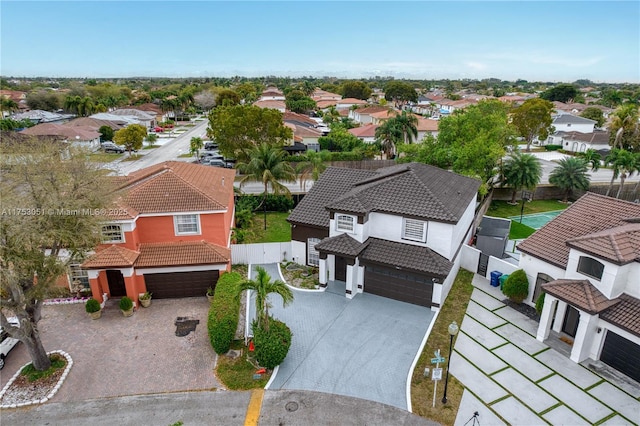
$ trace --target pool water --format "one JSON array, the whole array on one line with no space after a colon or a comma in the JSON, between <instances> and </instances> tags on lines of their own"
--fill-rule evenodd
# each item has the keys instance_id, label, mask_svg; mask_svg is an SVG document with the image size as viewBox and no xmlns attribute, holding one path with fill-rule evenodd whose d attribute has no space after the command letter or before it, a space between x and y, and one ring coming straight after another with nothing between
<instances>
[{"instance_id":1,"label":"pool water","mask_svg":"<svg viewBox=\"0 0 640 426\"><path fill-rule=\"evenodd\" d=\"M523 224L537 230L553 219L565 210L559 210L557 211L552 211L540 213L526 215L522 216L522 224ZM508 217L515 222L520 222L520 215Z\"/></svg>"}]
</instances>

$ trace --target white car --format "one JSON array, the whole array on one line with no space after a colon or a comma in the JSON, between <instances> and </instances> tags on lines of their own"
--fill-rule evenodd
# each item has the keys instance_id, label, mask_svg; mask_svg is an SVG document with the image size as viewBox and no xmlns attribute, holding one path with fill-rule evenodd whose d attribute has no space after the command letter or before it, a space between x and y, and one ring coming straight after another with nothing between
<instances>
[{"instance_id":1,"label":"white car","mask_svg":"<svg viewBox=\"0 0 640 426\"><path fill-rule=\"evenodd\" d=\"M11 337L4 329L0 327L0 370L4 368L5 363L5 359L7 355L19 341L19 340ZM19 326L19 322L17 318L13 317L7 319L10 324L15 326Z\"/></svg>"}]
</instances>

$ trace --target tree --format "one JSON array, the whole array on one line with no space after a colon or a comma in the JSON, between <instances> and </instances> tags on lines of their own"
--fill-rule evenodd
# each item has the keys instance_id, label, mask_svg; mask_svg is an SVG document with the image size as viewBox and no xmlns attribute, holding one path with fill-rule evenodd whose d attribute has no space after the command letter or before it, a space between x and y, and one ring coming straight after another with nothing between
<instances>
[{"instance_id":1,"label":"tree","mask_svg":"<svg viewBox=\"0 0 640 426\"><path fill-rule=\"evenodd\" d=\"M543 140L547 139L553 128L551 113L553 110L553 103L539 98L533 98L526 101L520 106L515 109L512 115L512 122L517 131L519 136L523 137L527 143L526 152L530 151L531 144L535 138Z\"/></svg>"},{"instance_id":2,"label":"tree","mask_svg":"<svg viewBox=\"0 0 640 426\"><path fill-rule=\"evenodd\" d=\"M215 106L216 102L216 98L211 92L207 90L203 90L203 91L195 95L194 96L194 101L195 105L202 109L204 112L208 111Z\"/></svg>"},{"instance_id":3,"label":"tree","mask_svg":"<svg viewBox=\"0 0 640 426\"><path fill-rule=\"evenodd\" d=\"M146 139L149 144L149 146L153 146L158 139L158 138L157 134L153 133L151 133L147 135L145 139Z\"/></svg>"},{"instance_id":4,"label":"tree","mask_svg":"<svg viewBox=\"0 0 640 426\"><path fill-rule=\"evenodd\" d=\"M316 108L316 102L305 94L302 90L291 90L286 96L285 104L287 109L293 112L300 113L308 113Z\"/></svg>"},{"instance_id":5,"label":"tree","mask_svg":"<svg viewBox=\"0 0 640 426\"><path fill-rule=\"evenodd\" d=\"M623 190L625 180L635 172L637 166L634 154L626 150L613 148L610 153L605 159L605 164L612 166L613 172L612 179L605 195L609 195L613 187L615 181L619 176L620 180L620 186L615 198L619 198Z\"/></svg>"},{"instance_id":6,"label":"tree","mask_svg":"<svg viewBox=\"0 0 640 426\"><path fill-rule=\"evenodd\" d=\"M18 110L18 104L14 101L12 99L1 96L0 97L0 111L6 111L10 113L15 111Z\"/></svg>"},{"instance_id":7,"label":"tree","mask_svg":"<svg viewBox=\"0 0 640 426\"><path fill-rule=\"evenodd\" d=\"M403 136L404 136L401 126L395 121L391 120L387 120L375 130L375 135L376 139L381 145L382 149L387 156L387 158L394 158L397 153L397 145L403 141Z\"/></svg>"},{"instance_id":8,"label":"tree","mask_svg":"<svg viewBox=\"0 0 640 426\"><path fill-rule=\"evenodd\" d=\"M600 169L601 155L594 149L589 148L584 152L578 154L579 158L583 159L590 167L592 171L596 171Z\"/></svg>"},{"instance_id":9,"label":"tree","mask_svg":"<svg viewBox=\"0 0 640 426\"><path fill-rule=\"evenodd\" d=\"M226 157L236 159L243 162L249 162L250 154L255 147L264 144L272 146L281 147L294 136L291 129L285 126L283 122L282 113L275 109L261 108L251 105L241 105L228 107L215 108L209 115L209 126L206 134L219 145L220 152Z\"/></svg>"},{"instance_id":10,"label":"tree","mask_svg":"<svg viewBox=\"0 0 640 426\"><path fill-rule=\"evenodd\" d=\"M264 222L264 229L267 230L266 207L266 199L270 188L275 195L284 195L291 198L290 190L280 181L291 182L296 182L296 173L290 163L285 160L286 152L279 147L270 145L266 143L262 143L251 150L248 162L238 161L235 168L245 175L240 181L241 188L249 181L261 182L264 186L263 200Z\"/></svg>"},{"instance_id":11,"label":"tree","mask_svg":"<svg viewBox=\"0 0 640 426\"><path fill-rule=\"evenodd\" d=\"M68 263L72 260L76 261L99 243L102 217L93 213L110 205L111 184L104 171L96 163L89 161L86 151L54 142L47 143L31 140L22 143L12 151L12 167L1 166L0 192L3 203L3 219L0 224L0 325L13 337L23 342L36 370L46 370L51 364L43 346L38 325L44 300L51 295L51 291L59 277L67 271ZM19 319L20 327L11 326L5 317L9 313ZM63 250L67 251L71 256L59 257Z\"/></svg>"},{"instance_id":12,"label":"tree","mask_svg":"<svg viewBox=\"0 0 640 426\"><path fill-rule=\"evenodd\" d=\"M587 172L588 166L584 159L573 157L568 157L560 160L557 167L554 168L550 174L549 179L550 183L558 187L564 191L563 202L567 202L570 194L576 190L588 190L590 180Z\"/></svg>"},{"instance_id":13,"label":"tree","mask_svg":"<svg viewBox=\"0 0 640 426\"><path fill-rule=\"evenodd\" d=\"M404 143L412 143L413 140L417 139L418 133L417 127L418 121L417 117L413 114L402 110L402 113L396 116L389 119L390 120L394 120L396 124L400 129L402 133Z\"/></svg>"},{"instance_id":14,"label":"tree","mask_svg":"<svg viewBox=\"0 0 640 426\"><path fill-rule=\"evenodd\" d=\"M615 148L623 149L631 151L640 151L640 126L638 120L638 106L631 104L627 104L620 107L614 112L610 127L610 145Z\"/></svg>"},{"instance_id":15,"label":"tree","mask_svg":"<svg viewBox=\"0 0 640 426\"><path fill-rule=\"evenodd\" d=\"M40 91L29 93L27 96L26 100L28 107L32 110L37 110L56 111L60 108L62 104L61 99L59 94L55 92L44 90L38 90Z\"/></svg>"},{"instance_id":16,"label":"tree","mask_svg":"<svg viewBox=\"0 0 640 426\"><path fill-rule=\"evenodd\" d=\"M540 98L551 102L556 101L566 103L575 99L578 94L578 89L574 85L570 84L558 84L540 94Z\"/></svg>"},{"instance_id":17,"label":"tree","mask_svg":"<svg viewBox=\"0 0 640 426\"><path fill-rule=\"evenodd\" d=\"M322 173L326 170L325 158L329 152L323 151L319 153L314 151L307 151L306 155L307 161L299 163L296 169L299 175L301 190L306 191L306 181L311 178L313 181L317 181Z\"/></svg>"},{"instance_id":18,"label":"tree","mask_svg":"<svg viewBox=\"0 0 640 426\"><path fill-rule=\"evenodd\" d=\"M411 84L406 82L392 80L384 86L385 98L388 101L392 101L397 109L401 109L406 103L411 102L416 103L418 100L418 95L415 89Z\"/></svg>"},{"instance_id":19,"label":"tree","mask_svg":"<svg viewBox=\"0 0 640 426\"><path fill-rule=\"evenodd\" d=\"M190 153L196 157L196 159L199 155L199 150L203 148L204 144L202 138L198 137L192 137L190 141Z\"/></svg>"},{"instance_id":20,"label":"tree","mask_svg":"<svg viewBox=\"0 0 640 426\"><path fill-rule=\"evenodd\" d=\"M352 98L364 100L368 100L371 96L372 90L368 85L361 81L346 81L341 87L340 92L344 98Z\"/></svg>"},{"instance_id":21,"label":"tree","mask_svg":"<svg viewBox=\"0 0 640 426\"><path fill-rule=\"evenodd\" d=\"M114 131L110 126L104 125L98 129L98 133L100 133L100 140L101 142L108 141L112 141L114 136Z\"/></svg>"},{"instance_id":22,"label":"tree","mask_svg":"<svg viewBox=\"0 0 640 426\"><path fill-rule=\"evenodd\" d=\"M539 160L534 155L516 152L509 156L502 166L502 186L511 186L512 192L511 204L515 204L517 191L524 189L534 190L540 181L542 174L542 168Z\"/></svg>"},{"instance_id":23,"label":"tree","mask_svg":"<svg viewBox=\"0 0 640 426\"><path fill-rule=\"evenodd\" d=\"M239 105L241 100L241 97L239 93L231 89L223 89L217 94L215 102L217 107L221 107Z\"/></svg>"},{"instance_id":24,"label":"tree","mask_svg":"<svg viewBox=\"0 0 640 426\"><path fill-rule=\"evenodd\" d=\"M318 140L321 150L325 150L335 152L349 152L364 145L362 141L354 135L347 131L347 129L339 123L331 125L331 131L328 135L319 137Z\"/></svg>"},{"instance_id":25,"label":"tree","mask_svg":"<svg viewBox=\"0 0 640 426\"><path fill-rule=\"evenodd\" d=\"M340 114L338 110L337 110L335 106L330 106L329 108L325 110L323 114L322 113L323 122L329 125L340 120Z\"/></svg>"},{"instance_id":26,"label":"tree","mask_svg":"<svg viewBox=\"0 0 640 426\"><path fill-rule=\"evenodd\" d=\"M142 125L136 124L132 124L115 132L113 140L116 144L124 146L129 151L130 156L132 151L136 151L142 148L143 144L143 141L147 134L147 129Z\"/></svg>"},{"instance_id":27,"label":"tree","mask_svg":"<svg viewBox=\"0 0 640 426\"><path fill-rule=\"evenodd\" d=\"M605 119L602 110L596 107L586 107L580 115L581 117L589 119L596 121L596 127L601 128L604 124L606 120Z\"/></svg>"},{"instance_id":28,"label":"tree","mask_svg":"<svg viewBox=\"0 0 640 426\"><path fill-rule=\"evenodd\" d=\"M239 297L242 292L246 290L254 291L256 295L255 299L256 305L258 325L268 331L269 329L269 316L268 309L272 306L267 298L271 294L278 294L282 299L283 303L283 307L288 305L293 301L294 297L292 292L289 288L283 281L279 280L272 281L271 277L262 266L256 266L257 276L252 280L247 280L238 284L237 293Z\"/></svg>"}]
</instances>

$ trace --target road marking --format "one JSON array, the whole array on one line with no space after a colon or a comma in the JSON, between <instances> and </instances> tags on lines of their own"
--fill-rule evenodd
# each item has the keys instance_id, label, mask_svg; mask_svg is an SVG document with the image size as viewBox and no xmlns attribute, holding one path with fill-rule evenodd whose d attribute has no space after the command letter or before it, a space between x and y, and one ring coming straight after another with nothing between
<instances>
[{"instance_id":1,"label":"road marking","mask_svg":"<svg viewBox=\"0 0 640 426\"><path fill-rule=\"evenodd\" d=\"M244 426L257 426L260 414L262 402L264 394L264 389L253 389L245 418Z\"/></svg>"}]
</instances>

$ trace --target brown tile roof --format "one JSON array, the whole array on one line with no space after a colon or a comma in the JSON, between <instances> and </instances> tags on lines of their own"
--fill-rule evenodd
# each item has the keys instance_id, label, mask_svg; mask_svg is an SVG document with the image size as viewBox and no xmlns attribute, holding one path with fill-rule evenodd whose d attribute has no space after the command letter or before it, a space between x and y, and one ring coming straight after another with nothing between
<instances>
[{"instance_id":1,"label":"brown tile roof","mask_svg":"<svg viewBox=\"0 0 640 426\"><path fill-rule=\"evenodd\" d=\"M125 268L133 266L140 253L118 245L113 245L109 247L101 250L91 256L82 264L82 268L87 269Z\"/></svg>"},{"instance_id":2,"label":"brown tile roof","mask_svg":"<svg viewBox=\"0 0 640 426\"><path fill-rule=\"evenodd\" d=\"M623 265L635 261L640 261L640 223L631 223L617 227L567 240L567 245L586 253L606 259L619 265Z\"/></svg>"},{"instance_id":3,"label":"brown tile roof","mask_svg":"<svg viewBox=\"0 0 640 426\"><path fill-rule=\"evenodd\" d=\"M84 141L93 140L100 137L100 134L92 128L84 126L71 126L63 124L47 123L42 123L21 131L20 133L30 135L57 136L63 137L73 142L78 136L78 139Z\"/></svg>"},{"instance_id":4,"label":"brown tile roof","mask_svg":"<svg viewBox=\"0 0 640 426\"><path fill-rule=\"evenodd\" d=\"M125 127L121 125L112 121L99 119L88 117L81 117L72 120L64 124L71 126L80 126L90 128L96 131L98 131L100 127L105 126L109 126L113 131L118 130Z\"/></svg>"},{"instance_id":5,"label":"brown tile roof","mask_svg":"<svg viewBox=\"0 0 640 426\"><path fill-rule=\"evenodd\" d=\"M357 137L375 137L375 133L376 129L380 126L372 124L368 124L363 126L350 129L347 131Z\"/></svg>"},{"instance_id":6,"label":"brown tile roof","mask_svg":"<svg viewBox=\"0 0 640 426\"><path fill-rule=\"evenodd\" d=\"M446 277L453 266L447 259L427 247L406 244L375 238L368 238L364 244L365 246L359 257L362 263L372 263L384 265L392 265L398 269L403 269L438 276L442 278Z\"/></svg>"},{"instance_id":7,"label":"brown tile roof","mask_svg":"<svg viewBox=\"0 0 640 426\"><path fill-rule=\"evenodd\" d=\"M363 105L367 104L367 101L361 100L362 99L350 98L345 98L338 101L337 102L338 105L352 104L357 105Z\"/></svg>"},{"instance_id":8,"label":"brown tile roof","mask_svg":"<svg viewBox=\"0 0 640 426\"><path fill-rule=\"evenodd\" d=\"M520 251L562 268L566 268L570 248L566 244L567 240L613 228L626 224L624 218L640 218L640 205L592 193L587 193L563 212L517 246Z\"/></svg>"},{"instance_id":9,"label":"brown tile roof","mask_svg":"<svg viewBox=\"0 0 640 426\"><path fill-rule=\"evenodd\" d=\"M368 114L371 115L369 116L379 119L388 119L397 116L398 114L399 113L394 110L386 110L382 111L376 112Z\"/></svg>"},{"instance_id":10,"label":"brown tile roof","mask_svg":"<svg viewBox=\"0 0 640 426\"><path fill-rule=\"evenodd\" d=\"M365 114L365 115L373 113L376 113L389 110L391 108L387 107L378 105L369 105L371 106L360 107L353 111L361 115Z\"/></svg>"},{"instance_id":11,"label":"brown tile roof","mask_svg":"<svg viewBox=\"0 0 640 426\"><path fill-rule=\"evenodd\" d=\"M603 131L597 130L591 133L571 132L558 132L559 135L562 135L565 140L574 140L587 142L591 143L602 144L609 144L609 131Z\"/></svg>"},{"instance_id":12,"label":"brown tile roof","mask_svg":"<svg viewBox=\"0 0 640 426\"><path fill-rule=\"evenodd\" d=\"M326 205L327 210L348 212L360 215L375 211L448 223L457 223L476 194L480 184L477 180L422 163L407 163L379 169L369 178L354 182L350 190Z\"/></svg>"},{"instance_id":13,"label":"brown tile roof","mask_svg":"<svg viewBox=\"0 0 640 426\"><path fill-rule=\"evenodd\" d=\"M587 280L576 280L560 279L542 285L542 289L547 293L584 311L590 314L595 314L601 312L618 303L618 299L614 299L610 300L603 294L592 284Z\"/></svg>"},{"instance_id":14,"label":"brown tile roof","mask_svg":"<svg viewBox=\"0 0 640 426\"><path fill-rule=\"evenodd\" d=\"M140 254L135 264L135 268L167 267L174 266L203 265L229 263L231 254L229 249L210 243L203 241L190 241L188 242L160 243L144 243L140 245Z\"/></svg>"},{"instance_id":15,"label":"brown tile roof","mask_svg":"<svg viewBox=\"0 0 640 426\"><path fill-rule=\"evenodd\" d=\"M283 121L288 121L301 122L306 123L313 127L315 127L318 123L312 119L310 117L303 114L296 113L289 111L287 111L282 114L283 118Z\"/></svg>"},{"instance_id":16,"label":"brown tile roof","mask_svg":"<svg viewBox=\"0 0 640 426\"><path fill-rule=\"evenodd\" d=\"M344 233L336 236L323 239L320 243L317 243L315 247L319 252L326 252L354 258L358 256L363 247L363 244L354 239L347 234Z\"/></svg>"},{"instance_id":17,"label":"brown tile roof","mask_svg":"<svg viewBox=\"0 0 640 426\"><path fill-rule=\"evenodd\" d=\"M418 118L417 129L419 131L433 132L438 131L439 127L439 122L438 120L434 120L422 118Z\"/></svg>"},{"instance_id":18,"label":"brown tile roof","mask_svg":"<svg viewBox=\"0 0 640 426\"><path fill-rule=\"evenodd\" d=\"M316 105L318 109L323 109L327 108L331 106L335 106L336 105L338 101L336 100L321 100L316 102Z\"/></svg>"},{"instance_id":19,"label":"brown tile roof","mask_svg":"<svg viewBox=\"0 0 640 426\"><path fill-rule=\"evenodd\" d=\"M284 109L286 106L285 101L279 100L261 100L254 102L253 106L257 106L261 108L266 108L279 109L277 110Z\"/></svg>"},{"instance_id":20,"label":"brown tile roof","mask_svg":"<svg viewBox=\"0 0 640 426\"><path fill-rule=\"evenodd\" d=\"M130 106L127 108L132 109L136 109L142 111L152 112L156 114L161 114L162 112L161 108L157 105L152 103L145 103L145 104Z\"/></svg>"},{"instance_id":21,"label":"brown tile roof","mask_svg":"<svg viewBox=\"0 0 640 426\"><path fill-rule=\"evenodd\" d=\"M640 337L640 299L631 296L627 294L622 294L618 299L620 302L600 314L600 318L625 330L639 337Z\"/></svg>"},{"instance_id":22,"label":"brown tile roof","mask_svg":"<svg viewBox=\"0 0 640 426\"><path fill-rule=\"evenodd\" d=\"M224 210L231 207L233 196L233 185L235 174L233 170L183 162L168 161L134 172L127 176L127 183L121 188L122 204L141 214L152 213L165 213L195 211L207 211Z\"/></svg>"}]
</instances>

